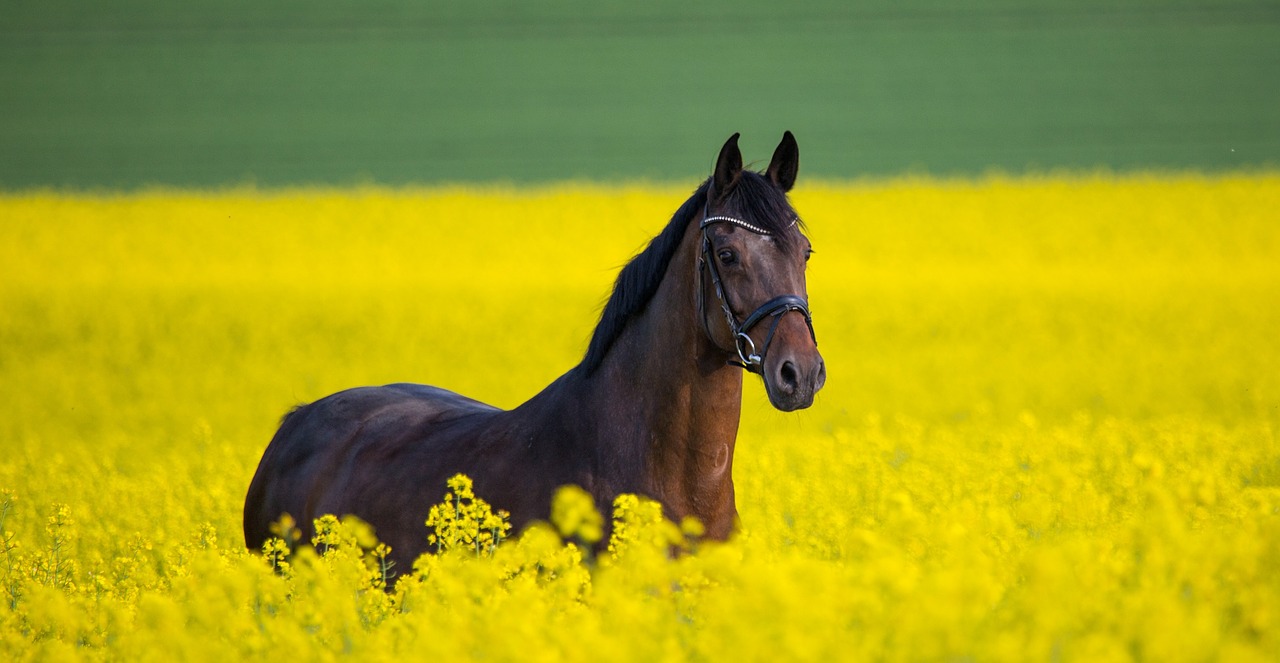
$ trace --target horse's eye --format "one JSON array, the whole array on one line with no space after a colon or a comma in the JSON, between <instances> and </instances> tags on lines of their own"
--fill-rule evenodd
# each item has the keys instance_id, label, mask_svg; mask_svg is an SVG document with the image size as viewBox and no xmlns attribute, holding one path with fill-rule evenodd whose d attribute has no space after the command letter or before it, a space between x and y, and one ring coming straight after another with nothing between
<instances>
[{"instance_id":1,"label":"horse's eye","mask_svg":"<svg viewBox=\"0 0 1280 663\"><path fill-rule=\"evenodd\" d=\"M812 256L812 254L815 252L811 249L807 249L804 254L804 258L806 262L808 262Z\"/></svg>"},{"instance_id":2,"label":"horse's eye","mask_svg":"<svg viewBox=\"0 0 1280 663\"><path fill-rule=\"evenodd\" d=\"M723 249L718 252L718 257L721 263L726 266L733 265L736 261L736 256L732 250L727 249Z\"/></svg>"}]
</instances>

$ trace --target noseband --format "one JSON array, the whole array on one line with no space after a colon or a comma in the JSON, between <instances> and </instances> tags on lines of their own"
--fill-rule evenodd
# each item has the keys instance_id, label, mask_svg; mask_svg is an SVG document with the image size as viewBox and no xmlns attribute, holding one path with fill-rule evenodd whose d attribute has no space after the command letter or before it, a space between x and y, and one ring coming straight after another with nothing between
<instances>
[{"instance_id":1,"label":"noseband","mask_svg":"<svg viewBox=\"0 0 1280 663\"><path fill-rule=\"evenodd\" d=\"M724 312L727 323L733 335L735 348L739 361L728 362L753 373L762 374L764 359L782 317L790 311L799 311L803 316L816 346L816 338L807 301L798 295L790 294L772 298L759 307L739 323L729 304L715 260L711 254L712 244L707 228L716 223L728 223L760 235L770 236L770 232L739 219L727 216L705 216L700 225L702 244L698 268L698 312L708 338L713 339L705 315L705 291L702 278L704 266L710 273L716 295ZM749 331L768 316L773 318L763 345L758 352L754 342L749 335Z\"/></svg>"}]
</instances>

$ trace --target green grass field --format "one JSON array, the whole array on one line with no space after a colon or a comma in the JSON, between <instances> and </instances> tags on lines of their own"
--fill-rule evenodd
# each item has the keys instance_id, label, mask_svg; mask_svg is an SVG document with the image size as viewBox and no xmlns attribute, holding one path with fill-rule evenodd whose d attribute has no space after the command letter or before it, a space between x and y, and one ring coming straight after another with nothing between
<instances>
[{"instance_id":1,"label":"green grass field","mask_svg":"<svg viewBox=\"0 0 1280 663\"><path fill-rule=\"evenodd\" d=\"M1144 167L1230 169L1280 163L1280 48L1280 4L1261 0L1089 2L973 0L961 2L816 2L795 6L769 2L484 2L256 3L225 0L196 4L139 0L105 3L19 1L6 3L0 40L0 188L69 187L315 183L679 179L701 176L726 135L742 130L747 153L764 153L786 128L800 136L805 174L841 177L909 171L938 173Z\"/></svg>"}]
</instances>

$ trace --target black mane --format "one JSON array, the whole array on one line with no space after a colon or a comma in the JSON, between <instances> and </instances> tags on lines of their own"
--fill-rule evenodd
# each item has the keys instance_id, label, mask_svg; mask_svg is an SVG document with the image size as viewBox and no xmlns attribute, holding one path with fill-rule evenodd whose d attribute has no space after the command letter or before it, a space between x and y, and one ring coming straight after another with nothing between
<instances>
[{"instance_id":1,"label":"black mane","mask_svg":"<svg viewBox=\"0 0 1280 663\"><path fill-rule=\"evenodd\" d=\"M657 291L669 264L680 245L689 223L705 208L711 181L709 177L676 212L661 232L620 271L612 293L604 308L579 368L589 375L601 365L606 355L631 318L642 313ZM784 193L761 174L745 170L716 207L715 213L734 216L766 230L774 237L781 248L787 248L799 234L799 223L793 224L797 218Z\"/></svg>"}]
</instances>

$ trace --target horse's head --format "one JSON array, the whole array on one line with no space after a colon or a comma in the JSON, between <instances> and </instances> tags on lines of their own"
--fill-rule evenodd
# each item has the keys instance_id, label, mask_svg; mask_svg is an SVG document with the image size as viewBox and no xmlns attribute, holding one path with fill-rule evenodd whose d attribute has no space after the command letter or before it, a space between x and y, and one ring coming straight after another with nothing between
<instances>
[{"instance_id":1,"label":"horse's head","mask_svg":"<svg viewBox=\"0 0 1280 663\"><path fill-rule=\"evenodd\" d=\"M722 148L707 193L707 204L701 221L702 243L698 268L700 315L708 336L746 369L762 375L771 404L786 412L810 406L825 382L826 368L817 347L809 311L805 277L806 263L813 250L786 195L795 182L798 169L798 147L792 134L786 131L765 174L745 171L735 133Z\"/></svg>"}]
</instances>

